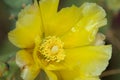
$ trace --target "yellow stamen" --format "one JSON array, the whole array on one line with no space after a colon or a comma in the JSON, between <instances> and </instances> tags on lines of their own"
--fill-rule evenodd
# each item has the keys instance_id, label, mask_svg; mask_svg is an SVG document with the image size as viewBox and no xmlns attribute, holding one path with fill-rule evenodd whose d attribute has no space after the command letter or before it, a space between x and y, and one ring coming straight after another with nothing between
<instances>
[{"instance_id":1,"label":"yellow stamen","mask_svg":"<svg viewBox=\"0 0 120 80\"><path fill-rule=\"evenodd\" d=\"M62 60L64 60L65 55L64 52L63 45L64 45L62 41L58 38L54 36L51 37L51 36L47 37L43 40L43 41L39 48L39 51L42 56L43 54L44 59L48 62L52 61L59 62Z\"/></svg>"}]
</instances>

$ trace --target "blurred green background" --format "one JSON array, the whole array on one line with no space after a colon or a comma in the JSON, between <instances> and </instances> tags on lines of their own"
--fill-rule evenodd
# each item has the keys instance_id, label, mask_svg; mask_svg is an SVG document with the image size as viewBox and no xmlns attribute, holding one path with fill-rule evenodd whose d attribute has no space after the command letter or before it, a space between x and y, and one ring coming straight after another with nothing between
<instances>
[{"instance_id":1,"label":"blurred green background","mask_svg":"<svg viewBox=\"0 0 120 80\"><path fill-rule=\"evenodd\" d=\"M9 31L15 27L15 23L17 19L17 16L20 10L26 6L28 4L32 4L32 0L0 0L0 80L21 80L20 76L20 71L16 64L15 63L15 55L18 48L17 48L8 41L7 35ZM104 80L120 80L120 0L60 0L59 9L61 9L61 8L73 5L73 4L79 6L83 3L86 2L93 2L98 4L102 6L105 10L107 14L108 24L107 23L106 27L100 29L100 32L104 33L106 36L106 44L112 44L113 48L112 59L111 58L110 63L106 71L101 75L101 79ZM43 75L39 75L41 76L45 76L44 73Z\"/></svg>"}]
</instances>

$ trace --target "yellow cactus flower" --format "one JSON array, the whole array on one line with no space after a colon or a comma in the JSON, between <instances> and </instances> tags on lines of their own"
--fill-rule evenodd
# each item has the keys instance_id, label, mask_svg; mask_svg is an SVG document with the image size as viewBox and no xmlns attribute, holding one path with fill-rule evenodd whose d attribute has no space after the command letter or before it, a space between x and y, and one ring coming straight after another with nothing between
<instances>
[{"instance_id":1,"label":"yellow cactus flower","mask_svg":"<svg viewBox=\"0 0 120 80\"><path fill-rule=\"evenodd\" d=\"M104 71L108 64L109 59L111 58L111 54L112 50L111 45L104 45L104 41L105 36L100 33L97 33L99 28L107 23L107 21L105 17L106 15L105 11L101 7L94 3L84 3L81 7L77 7L74 5L70 7L62 8L59 12L58 9L59 0L40 0L40 2L35 1L35 3L26 7L19 13L18 20L16 23L16 28L9 32L8 36L10 41L16 46L22 49L16 53L16 61L17 65L21 68L22 74L22 78L25 80L34 80L39 73L40 73L43 69L47 76L48 76L49 80L100 80L98 75L101 75L102 71Z\"/></svg>"}]
</instances>

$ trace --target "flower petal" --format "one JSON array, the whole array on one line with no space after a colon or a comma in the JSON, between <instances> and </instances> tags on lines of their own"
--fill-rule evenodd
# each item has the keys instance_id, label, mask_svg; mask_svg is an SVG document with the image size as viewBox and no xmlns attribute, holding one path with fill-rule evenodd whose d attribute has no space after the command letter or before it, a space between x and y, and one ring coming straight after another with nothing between
<instances>
[{"instance_id":1,"label":"flower petal","mask_svg":"<svg viewBox=\"0 0 120 80\"><path fill-rule=\"evenodd\" d=\"M47 70L45 70L46 73L49 79L50 80L58 80L56 74L54 72Z\"/></svg>"},{"instance_id":2,"label":"flower petal","mask_svg":"<svg viewBox=\"0 0 120 80\"><path fill-rule=\"evenodd\" d=\"M69 48L74 47L82 46L91 44L94 40L95 38L95 36L99 28L100 27L106 24L107 22L106 18L105 17L106 14L104 10L99 6L94 3L84 3L81 7L81 14L82 18L72 27L70 31L61 37L62 40L65 44L65 48Z\"/></svg>"},{"instance_id":3,"label":"flower petal","mask_svg":"<svg viewBox=\"0 0 120 80\"><path fill-rule=\"evenodd\" d=\"M72 69L71 70L75 68L73 67L77 67L80 74L87 76L99 76L102 72L103 71L105 70L108 64L109 59L111 58L111 54L112 50L110 45L106 45L108 46L90 46L77 48L71 49L66 49L65 52L66 50L66 55L65 64L70 66L68 66L68 69Z\"/></svg>"},{"instance_id":4,"label":"flower petal","mask_svg":"<svg viewBox=\"0 0 120 80\"><path fill-rule=\"evenodd\" d=\"M21 50L17 53L16 57L16 61L17 65L21 68L22 71L22 75L21 75L24 80L32 80L37 76L40 71L40 67L36 66L34 63L32 55L30 49L29 51L27 50Z\"/></svg>"},{"instance_id":5,"label":"flower petal","mask_svg":"<svg viewBox=\"0 0 120 80\"><path fill-rule=\"evenodd\" d=\"M40 4L39 2L40 6L39 4L41 12L42 15L40 15L44 18L43 19L45 18L46 19L51 17L57 13L58 6L59 2L59 0L40 0ZM46 23L46 22L45 21L45 23Z\"/></svg>"},{"instance_id":6,"label":"flower petal","mask_svg":"<svg viewBox=\"0 0 120 80\"><path fill-rule=\"evenodd\" d=\"M21 76L24 80L34 80L39 73L40 72L40 68L39 70L36 66L32 65L34 66L26 67L24 68L26 69L23 69Z\"/></svg>"},{"instance_id":7,"label":"flower petal","mask_svg":"<svg viewBox=\"0 0 120 80\"><path fill-rule=\"evenodd\" d=\"M31 54L31 51L29 50L30 51L26 50L21 50L17 52L16 57L16 62L18 66L22 68L24 65L30 65L34 64L33 58Z\"/></svg>"},{"instance_id":8,"label":"flower petal","mask_svg":"<svg viewBox=\"0 0 120 80\"><path fill-rule=\"evenodd\" d=\"M110 60L112 50L110 45L106 46L93 46L83 47L71 49L65 49L66 55L65 60L58 63L52 63L46 66L46 69L49 70L65 70L65 69L69 70L73 70L75 66L79 66L78 67L82 75L83 74L97 76L101 74L101 72L105 69L108 64L109 58Z\"/></svg>"},{"instance_id":9,"label":"flower petal","mask_svg":"<svg viewBox=\"0 0 120 80\"><path fill-rule=\"evenodd\" d=\"M68 66L66 67L68 68L59 70L59 72L58 76L61 76L62 78L62 80L100 80L99 77L99 76L102 72L107 67L109 59L110 59L111 55L111 50L112 50L110 45L106 46L92 46L77 48L72 49L68 49L64 50L66 51L66 57L64 63L63 62L62 66Z\"/></svg>"},{"instance_id":10,"label":"flower petal","mask_svg":"<svg viewBox=\"0 0 120 80\"><path fill-rule=\"evenodd\" d=\"M42 4L40 5L43 18L43 20L45 31L45 36L50 36L54 35L55 36L59 36L63 34L69 30L78 20L80 17L80 12L81 10L75 6L64 8L61 10L57 12L58 4L59 0L42 0L40 3ZM46 6L47 5L49 6Z\"/></svg>"},{"instance_id":11,"label":"flower petal","mask_svg":"<svg viewBox=\"0 0 120 80\"><path fill-rule=\"evenodd\" d=\"M34 5L30 5L26 7L26 8L21 11L18 17L18 20L16 24L16 28L12 31L10 31L8 35L9 39L12 43L18 47L23 48L28 48L32 47L34 43L34 39L36 36L37 35L41 36L42 35L41 26L42 26L41 24L41 20L40 15L39 8L36 3Z\"/></svg>"},{"instance_id":12,"label":"flower petal","mask_svg":"<svg viewBox=\"0 0 120 80\"><path fill-rule=\"evenodd\" d=\"M62 78L62 80L100 80L98 76L88 76L82 75L79 73L79 69L75 69L73 70L62 70L60 71L58 77L60 75Z\"/></svg>"}]
</instances>

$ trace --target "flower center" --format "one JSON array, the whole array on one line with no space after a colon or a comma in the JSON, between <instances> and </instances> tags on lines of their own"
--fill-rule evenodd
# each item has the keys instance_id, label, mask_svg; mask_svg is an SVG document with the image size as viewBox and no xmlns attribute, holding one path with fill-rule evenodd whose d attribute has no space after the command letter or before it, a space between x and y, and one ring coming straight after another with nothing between
<instances>
[{"instance_id":1,"label":"flower center","mask_svg":"<svg viewBox=\"0 0 120 80\"><path fill-rule=\"evenodd\" d=\"M48 62L52 61L59 62L62 60L64 60L65 56L63 47L64 43L58 38L54 36L48 36L50 37L46 37L43 41L39 48L39 51L42 56L43 54L44 59Z\"/></svg>"}]
</instances>

